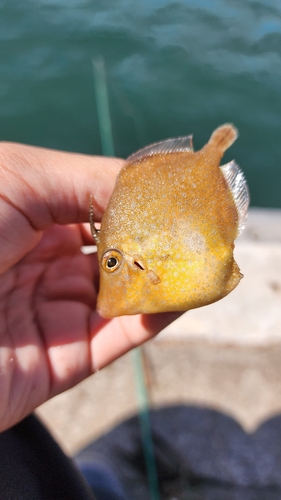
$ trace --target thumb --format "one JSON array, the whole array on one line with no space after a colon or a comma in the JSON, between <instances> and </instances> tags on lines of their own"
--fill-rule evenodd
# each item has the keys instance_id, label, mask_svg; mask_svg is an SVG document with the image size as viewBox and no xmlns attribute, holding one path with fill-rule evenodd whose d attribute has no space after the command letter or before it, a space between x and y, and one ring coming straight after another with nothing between
<instances>
[{"instance_id":1,"label":"thumb","mask_svg":"<svg viewBox=\"0 0 281 500\"><path fill-rule=\"evenodd\" d=\"M3 272L20 259L29 251L37 245L41 238L43 230L54 224L65 224L85 222L89 220L89 198L92 193L94 203L95 219L100 219L113 189L117 175L125 160L102 157L94 157L78 154L61 152L11 143L1 143L0 148L0 272Z\"/></svg>"}]
</instances>

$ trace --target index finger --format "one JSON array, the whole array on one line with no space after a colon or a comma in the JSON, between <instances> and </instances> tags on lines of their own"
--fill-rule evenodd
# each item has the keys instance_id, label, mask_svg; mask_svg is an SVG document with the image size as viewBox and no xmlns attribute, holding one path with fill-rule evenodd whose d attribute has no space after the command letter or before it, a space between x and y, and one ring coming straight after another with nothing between
<instances>
[{"instance_id":1,"label":"index finger","mask_svg":"<svg viewBox=\"0 0 281 500\"><path fill-rule=\"evenodd\" d=\"M1 260L0 271L7 269L38 244L42 235L42 231L54 224L65 224L85 222L89 220L89 195L93 195L95 215L96 219L100 220L114 186L117 174L124 163L121 159L102 157L93 157L80 154L62 152L11 143L1 143L0 148L0 235Z\"/></svg>"}]
</instances>

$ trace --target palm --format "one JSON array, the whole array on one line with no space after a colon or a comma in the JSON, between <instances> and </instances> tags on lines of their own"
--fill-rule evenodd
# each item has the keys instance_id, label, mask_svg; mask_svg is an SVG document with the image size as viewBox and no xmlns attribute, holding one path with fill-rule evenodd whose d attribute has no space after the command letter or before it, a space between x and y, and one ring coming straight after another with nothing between
<instances>
[{"instance_id":1,"label":"palm","mask_svg":"<svg viewBox=\"0 0 281 500\"><path fill-rule=\"evenodd\" d=\"M1 409L5 409L17 419L25 410L26 400L33 407L64 388L64 380L73 374L72 384L81 379L89 367L88 347L89 320L95 301L95 291L93 285L93 267L90 260L80 252L81 238L79 227L54 227L46 232L38 246L16 265L0 277L1 330L2 356L1 364L9 376L2 379L8 382L5 387L1 387Z\"/></svg>"},{"instance_id":2,"label":"palm","mask_svg":"<svg viewBox=\"0 0 281 500\"><path fill-rule=\"evenodd\" d=\"M174 319L173 315L136 316L105 320L95 313L97 272L96 256L82 254L80 249L83 241L81 226L54 226L45 232L40 243L16 265L0 277L0 303L2 351L1 365L6 376L0 378L0 406L4 421L17 421L48 398L74 385L96 369L101 368L135 345L140 344L156 333L170 321Z\"/></svg>"}]
</instances>

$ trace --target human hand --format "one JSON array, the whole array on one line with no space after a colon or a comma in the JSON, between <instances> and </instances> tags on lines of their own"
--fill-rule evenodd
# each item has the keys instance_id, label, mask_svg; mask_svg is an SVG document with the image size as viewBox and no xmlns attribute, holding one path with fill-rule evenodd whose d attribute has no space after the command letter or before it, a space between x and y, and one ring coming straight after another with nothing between
<instances>
[{"instance_id":1,"label":"human hand","mask_svg":"<svg viewBox=\"0 0 281 500\"><path fill-rule=\"evenodd\" d=\"M155 335L179 315L174 313L120 317L109 320L100 317L95 309L99 278L96 254L84 255L80 250L82 245L93 244L88 227L89 197L93 195L96 219L100 220L114 186L117 173L123 164L123 160L101 157L91 157L36 148L14 144L2 143L0 147L0 431L12 426L49 398L73 386L95 371L105 366L132 348L144 342Z\"/></svg>"}]
</instances>

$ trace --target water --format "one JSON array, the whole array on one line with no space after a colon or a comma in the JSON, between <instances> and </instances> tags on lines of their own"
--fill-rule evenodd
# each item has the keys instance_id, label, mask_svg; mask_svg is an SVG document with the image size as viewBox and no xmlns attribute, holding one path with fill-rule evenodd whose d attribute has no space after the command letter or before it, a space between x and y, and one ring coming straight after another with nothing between
<instances>
[{"instance_id":1,"label":"water","mask_svg":"<svg viewBox=\"0 0 281 500\"><path fill-rule=\"evenodd\" d=\"M281 95L281 5L279 1L201 0L170 1L166 0L76 0L0 0L0 139L93 154L101 154L94 90L92 59L101 55L105 58L116 155L125 157L143 145L169 137L194 133L195 148L201 147L215 127L230 120L239 128L240 138L226 155L226 162L235 157L246 173L251 191L252 205L259 206L281 207Z\"/></svg>"}]
</instances>

